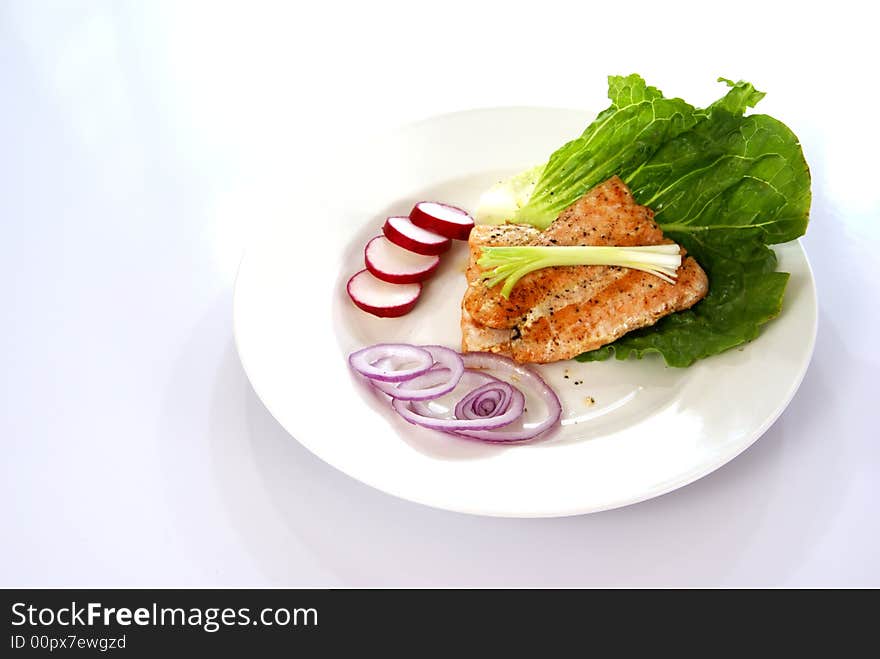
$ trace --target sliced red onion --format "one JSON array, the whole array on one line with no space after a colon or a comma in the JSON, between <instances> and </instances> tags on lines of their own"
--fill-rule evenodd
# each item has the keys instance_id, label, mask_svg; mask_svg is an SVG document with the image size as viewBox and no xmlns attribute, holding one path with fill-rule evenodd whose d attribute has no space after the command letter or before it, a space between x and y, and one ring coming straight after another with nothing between
<instances>
[{"instance_id":1,"label":"sliced red onion","mask_svg":"<svg viewBox=\"0 0 880 659\"><path fill-rule=\"evenodd\" d=\"M442 346L414 346L406 344L378 344L352 354L350 360L352 367L370 379L373 385L392 397L392 406L408 422L465 438L493 442L516 442L532 439L542 434L559 421L562 409L558 397L534 370L504 357L489 353L467 353L463 355ZM489 369L499 372L514 383L523 384L535 393L546 408L546 412L539 421L527 421L525 397L518 387L487 372ZM447 400L438 400L448 394Z\"/></svg>"},{"instance_id":2,"label":"sliced red onion","mask_svg":"<svg viewBox=\"0 0 880 659\"><path fill-rule=\"evenodd\" d=\"M490 382L500 383L502 381L486 373L465 369L457 387L447 394L436 398L420 401L411 401L410 408L416 413L425 416L454 416L455 401L459 400L471 390Z\"/></svg>"},{"instance_id":3,"label":"sliced red onion","mask_svg":"<svg viewBox=\"0 0 880 659\"><path fill-rule=\"evenodd\" d=\"M558 397L545 381L531 368L518 364L509 358L489 353L466 353L462 355L465 366L469 369L489 369L505 373L516 383L525 385L537 394L547 407L547 414L539 423L524 425L518 428L508 428L483 430L457 429L450 431L459 436L493 442L514 442L530 440L542 434L558 423L562 412L562 407Z\"/></svg>"},{"instance_id":4,"label":"sliced red onion","mask_svg":"<svg viewBox=\"0 0 880 659\"><path fill-rule=\"evenodd\" d=\"M352 353L349 357L349 361L352 368L364 376L376 381L391 382L401 382L422 374L432 368L434 364L434 357L427 349L407 344L377 344Z\"/></svg>"},{"instance_id":5,"label":"sliced red onion","mask_svg":"<svg viewBox=\"0 0 880 659\"><path fill-rule=\"evenodd\" d=\"M375 362L373 365L375 368L380 369L393 370L395 360L391 357L383 357Z\"/></svg>"},{"instance_id":6,"label":"sliced red onion","mask_svg":"<svg viewBox=\"0 0 880 659\"><path fill-rule=\"evenodd\" d=\"M521 416L524 410L525 402L524 396L517 390L513 389L513 394L511 402L508 408L503 414L490 418L467 419L443 418L420 414L413 409L408 402L398 399L392 399L392 407L408 422L428 428L447 432L456 431L484 431L502 427L511 423Z\"/></svg>"},{"instance_id":7,"label":"sliced red onion","mask_svg":"<svg viewBox=\"0 0 880 659\"><path fill-rule=\"evenodd\" d=\"M472 390L456 404L454 412L457 419L464 419L491 418L503 413L509 408L513 395L513 387L505 382L498 381L487 383Z\"/></svg>"},{"instance_id":8,"label":"sliced red onion","mask_svg":"<svg viewBox=\"0 0 880 659\"><path fill-rule=\"evenodd\" d=\"M435 367L430 370L401 383L393 383L374 381L370 382L373 386L391 397L399 397L405 400L429 400L438 396L433 394L424 398L420 394L424 392L433 392L435 388L446 384L450 379L451 371L446 367ZM412 394L416 398L408 398L407 394Z\"/></svg>"},{"instance_id":9,"label":"sliced red onion","mask_svg":"<svg viewBox=\"0 0 880 659\"><path fill-rule=\"evenodd\" d=\"M427 372L396 384L374 381L376 387L393 398L410 401L417 401L430 400L448 393L457 386L465 370L461 355L453 350L442 346L421 346L430 353L435 362L434 366Z\"/></svg>"}]
</instances>

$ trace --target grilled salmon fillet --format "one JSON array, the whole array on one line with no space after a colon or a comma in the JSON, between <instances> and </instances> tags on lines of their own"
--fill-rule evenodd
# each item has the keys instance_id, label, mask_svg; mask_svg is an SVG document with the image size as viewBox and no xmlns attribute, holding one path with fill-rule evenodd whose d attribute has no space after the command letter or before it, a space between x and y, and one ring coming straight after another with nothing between
<instances>
[{"instance_id":1,"label":"grilled salmon fillet","mask_svg":"<svg viewBox=\"0 0 880 659\"><path fill-rule=\"evenodd\" d=\"M468 285L462 301L462 350L494 352L508 356L519 362L545 363L567 359L612 342L629 331L651 325L665 315L691 307L705 296L708 290L708 278L694 258L684 256L675 284L670 284L651 274L617 266L560 266L538 270L521 278L506 300L500 294L502 283L489 289L480 278L481 270L476 262L483 246L574 245L638 246L670 243L653 219L653 210L637 204L626 185L615 176L594 188L568 208L544 231L525 225L477 225L469 237L470 259L466 274Z\"/></svg>"}]
</instances>

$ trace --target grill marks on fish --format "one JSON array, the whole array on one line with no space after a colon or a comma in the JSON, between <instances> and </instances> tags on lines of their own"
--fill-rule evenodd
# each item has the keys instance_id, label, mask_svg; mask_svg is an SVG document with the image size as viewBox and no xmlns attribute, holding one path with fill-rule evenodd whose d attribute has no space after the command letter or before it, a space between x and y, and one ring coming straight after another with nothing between
<instances>
[{"instance_id":1,"label":"grill marks on fish","mask_svg":"<svg viewBox=\"0 0 880 659\"><path fill-rule=\"evenodd\" d=\"M589 245L632 246L671 243L653 219L654 211L636 203L626 185L616 176L596 187L568 208L543 232L527 225L476 226L470 234L470 260L466 273L468 287L462 301L462 351L488 351L508 355L518 361L543 363L567 359L614 341L627 332L653 324L665 315L691 307L706 295L709 286L706 274L692 257L684 258L675 284L670 284L650 274L617 266L570 266L546 268L527 274L516 284L507 300L500 295L501 284L489 289L480 278L481 270L476 263L484 246L557 245Z\"/></svg>"}]
</instances>

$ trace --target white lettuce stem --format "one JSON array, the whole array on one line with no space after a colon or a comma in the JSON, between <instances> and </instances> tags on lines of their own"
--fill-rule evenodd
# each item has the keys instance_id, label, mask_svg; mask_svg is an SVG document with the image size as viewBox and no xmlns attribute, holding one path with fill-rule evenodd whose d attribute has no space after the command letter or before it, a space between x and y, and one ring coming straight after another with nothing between
<instances>
[{"instance_id":1,"label":"white lettuce stem","mask_svg":"<svg viewBox=\"0 0 880 659\"><path fill-rule=\"evenodd\" d=\"M510 247L483 247L481 256L476 263L483 269L482 277L490 288L504 281L501 293L503 297L508 298L513 288L521 277L536 270L557 266L596 265L601 266L620 266L648 272L674 285L681 262L680 247L676 244L631 247L599 246L532 246Z\"/></svg>"}]
</instances>

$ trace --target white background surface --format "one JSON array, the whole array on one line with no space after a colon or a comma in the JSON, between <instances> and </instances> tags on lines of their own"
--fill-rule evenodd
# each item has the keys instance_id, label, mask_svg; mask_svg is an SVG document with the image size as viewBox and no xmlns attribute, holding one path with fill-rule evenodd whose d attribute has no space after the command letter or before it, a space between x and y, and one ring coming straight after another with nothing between
<instances>
[{"instance_id":1,"label":"white background surface","mask_svg":"<svg viewBox=\"0 0 880 659\"><path fill-rule=\"evenodd\" d=\"M270 3L2 2L0 9L0 267L5 296L2 306L0 424L4 453L0 500L0 585L585 586L880 586L879 453L877 433L879 185L876 161L878 89L868 67L877 54L873 23L855 4L837 2L825 10L775 8L769 3L619 6L578 3L382 3ZM686 488L640 505L590 516L544 520L488 519L430 510L371 490L318 461L284 432L256 399L239 365L231 335L231 290L243 246L274 209L295 207L297 176L319 156L333 156L326 175L346 184L345 151L352 137L442 112L504 104L604 108L605 74L636 71L669 94L702 104L722 92L716 76L748 79L769 93L760 110L779 116L800 135L814 178L812 223L804 243L815 270L820 302L819 334L813 364L789 409L758 443L727 466ZM309 231L320 220L291 216Z\"/></svg>"}]
</instances>

